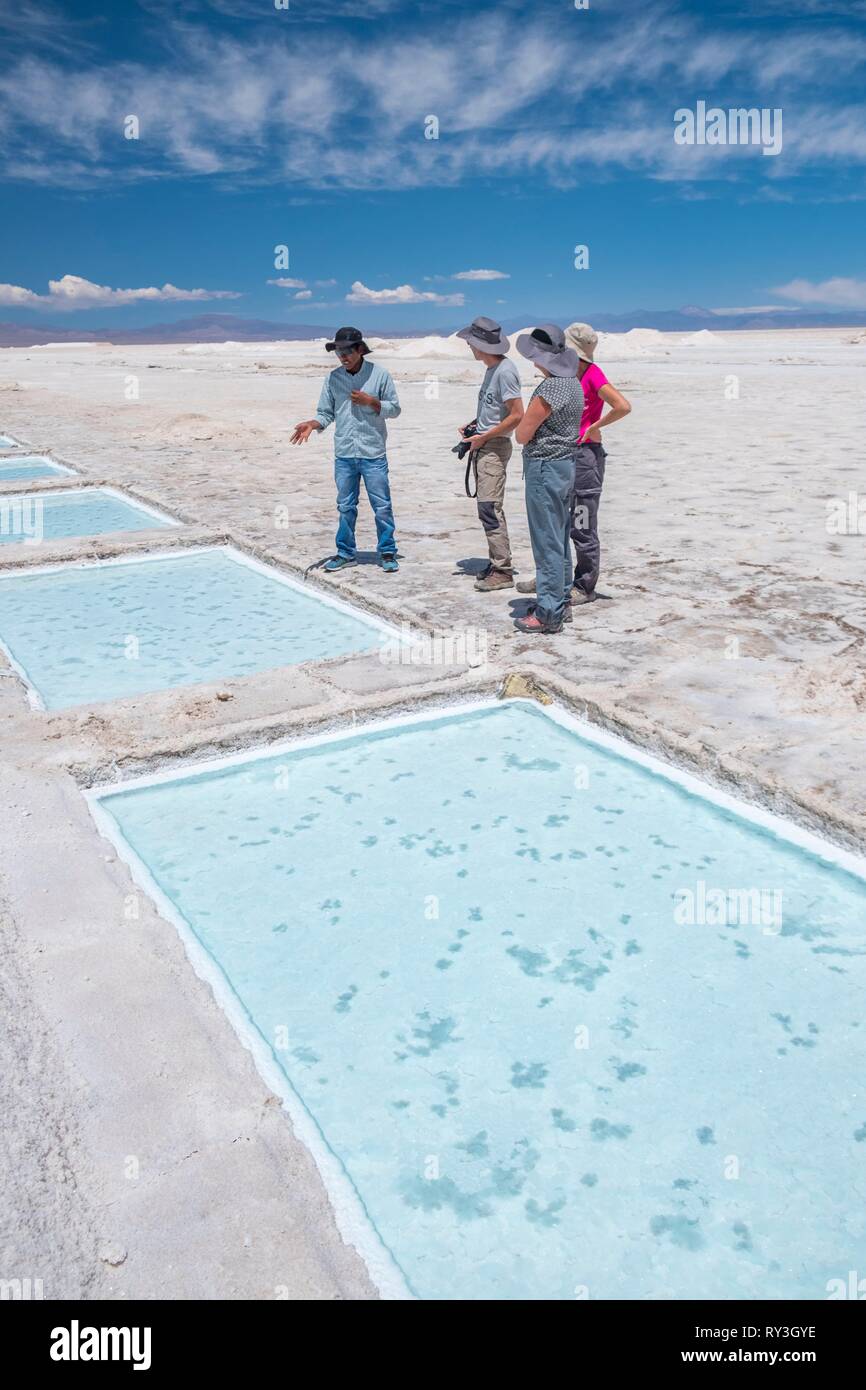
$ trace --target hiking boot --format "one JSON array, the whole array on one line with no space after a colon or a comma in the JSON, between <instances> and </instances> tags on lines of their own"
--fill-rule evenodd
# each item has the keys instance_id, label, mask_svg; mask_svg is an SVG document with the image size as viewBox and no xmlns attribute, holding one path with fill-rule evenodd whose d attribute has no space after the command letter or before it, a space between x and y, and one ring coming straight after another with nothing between
<instances>
[{"instance_id":1,"label":"hiking boot","mask_svg":"<svg viewBox=\"0 0 866 1390\"><path fill-rule=\"evenodd\" d=\"M357 564L357 560L339 554L332 557L326 561L323 567L326 572L335 572Z\"/></svg>"},{"instance_id":2,"label":"hiking boot","mask_svg":"<svg viewBox=\"0 0 866 1390\"><path fill-rule=\"evenodd\" d=\"M562 631L562 622L557 625L547 625L540 620L534 611L522 618L516 619L515 625L521 632L534 635L556 634Z\"/></svg>"},{"instance_id":3,"label":"hiking boot","mask_svg":"<svg viewBox=\"0 0 866 1390\"><path fill-rule=\"evenodd\" d=\"M573 623L573 617L569 603L566 601L562 616L562 623ZM536 613L536 605L530 605L526 612L531 613Z\"/></svg>"},{"instance_id":4,"label":"hiking boot","mask_svg":"<svg viewBox=\"0 0 866 1390\"><path fill-rule=\"evenodd\" d=\"M588 592L576 586L570 590L568 597L568 603L572 606L584 606L594 602L598 599L595 590Z\"/></svg>"},{"instance_id":5,"label":"hiking boot","mask_svg":"<svg viewBox=\"0 0 866 1390\"><path fill-rule=\"evenodd\" d=\"M474 589L480 592L489 592L514 587L514 582L512 573L494 569L491 567L489 571L475 582Z\"/></svg>"},{"instance_id":6,"label":"hiking boot","mask_svg":"<svg viewBox=\"0 0 866 1390\"><path fill-rule=\"evenodd\" d=\"M386 554L381 557L381 568L386 572L395 572L399 570L399 565L395 554Z\"/></svg>"},{"instance_id":7,"label":"hiking boot","mask_svg":"<svg viewBox=\"0 0 866 1390\"><path fill-rule=\"evenodd\" d=\"M532 580L520 581L516 584L516 588L519 593L527 594L536 592L536 581L534 577Z\"/></svg>"}]
</instances>

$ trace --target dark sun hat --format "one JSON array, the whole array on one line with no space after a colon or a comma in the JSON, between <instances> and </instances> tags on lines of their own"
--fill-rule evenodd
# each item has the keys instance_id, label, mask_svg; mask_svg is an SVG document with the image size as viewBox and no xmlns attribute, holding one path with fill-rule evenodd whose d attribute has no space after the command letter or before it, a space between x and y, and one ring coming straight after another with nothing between
<instances>
[{"instance_id":1,"label":"dark sun hat","mask_svg":"<svg viewBox=\"0 0 866 1390\"><path fill-rule=\"evenodd\" d=\"M520 354L537 365L544 367L552 375L558 377L576 376L579 362L577 353L567 346L564 331L555 324L545 324L518 336L516 346Z\"/></svg>"},{"instance_id":2,"label":"dark sun hat","mask_svg":"<svg viewBox=\"0 0 866 1390\"><path fill-rule=\"evenodd\" d=\"M467 327L458 331L456 336L466 341L470 346L493 355L506 355L509 350L509 340L503 333L500 325L491 319L480 315Z\"/></svg>"},{"instance_id":3,"label":"dark sun hat","mask_svg":"<svg viewBox=\"0 0 866 1390\"><path fill-rule=\"evenodd\" d=\"M326 350L330 352L335 350L356 348L363 354L368 354L371 350L364 340L361 331L354 327L341 327L336 330L335 339L330 342L326 342Z\"/></svg>"}]
</instances>

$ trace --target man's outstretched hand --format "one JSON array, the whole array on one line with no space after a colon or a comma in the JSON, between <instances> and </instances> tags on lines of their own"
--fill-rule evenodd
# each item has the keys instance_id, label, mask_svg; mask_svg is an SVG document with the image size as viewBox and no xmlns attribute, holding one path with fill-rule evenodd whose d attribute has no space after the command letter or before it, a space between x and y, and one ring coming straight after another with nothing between
<instances>
[{"instance_id":1,"label":"man's outstretched hand","mask_svg":"<svg viewBox=\"0 0 866 1390\"><path fill-rule=\"evenodd\" d=\"M320 427L316 420L312 420L299 423L295 428L290 441L294 445L306 443L312 433L318 431Z\"/></svg>"}]
</instances>

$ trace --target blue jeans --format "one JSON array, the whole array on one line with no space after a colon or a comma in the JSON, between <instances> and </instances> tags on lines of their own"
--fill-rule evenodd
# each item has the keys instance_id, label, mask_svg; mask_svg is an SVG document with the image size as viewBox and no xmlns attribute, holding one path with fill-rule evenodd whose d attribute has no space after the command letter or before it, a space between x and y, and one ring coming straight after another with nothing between
<instances>
[{"instance_id":1,"label":"blue jeans","mask_svg":"<svg viewBox=\"0 0 866 1390\"><path fill-rule=\"evenodd\" d=\"M375 459L343 457L335 457L335 476L339 522L336 537L337 552L345 558L354 559L357 553L355 530L362 477L375 518L378 541L378 551L381 556L396 554L395 526L390 493L387 458L383 456Z\"/></svg>"},{"instance_id":2,"label":"blue jeans","mask_svg":"<svg viewBox=\"0 0 866 1390\"><path fill-rule=\"evenodd\" d=\"M537 460L524 459L525 497L531 544L536 567L536 615L544 624L557 625L562 621L566 598L572 583L570 540L571 499L574 489L574 458L570 456L565 458Z\"/></svg>"}]
</instances>

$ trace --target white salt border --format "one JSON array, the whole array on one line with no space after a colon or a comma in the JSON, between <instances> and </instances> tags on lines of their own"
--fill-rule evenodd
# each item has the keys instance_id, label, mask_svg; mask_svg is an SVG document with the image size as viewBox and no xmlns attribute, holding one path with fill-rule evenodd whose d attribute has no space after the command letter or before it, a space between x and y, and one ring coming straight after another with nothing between
<instances>
[{"instance_id":1,"label":"white salt border","mask_svg":"<svg viewBox=\"0 0 866 1390\"><path fill-rule=\"evenodd\" d=\"M229 545L210 545L151 551L102 559L54 562L50 564L29 566L0 572L0 584L7 581L22 580L34 575L65 573L75 570L102 568L177 560L205 554L222 553L233 561L349 616L394 641L410 646L414 644L406 632L373 614L291 576L275 566L260 561ZM25 685L28 702L32 709L42 711L46 708L41 695L25 669L17 660L4 640L0 636L0 650ZM167 689L194 688L190 686L172 686ZM279 669L274 666L262 669Z\"/></svg>"},{"instance_id":2,"label":"white salt border","mask_svg":"<svg viewBox=\"0 0 866 1390\"><path fill-rule=\"evenodd\" d=\"M158 785L195 780L232 767L413 726L453 722L465 716L499 709L506 705L519 705L625 760L637 763L653 774L829 864L866 881L866 858L840 847L755 804L741 800L603 730L561 706L544 707L529 699L483 699L379 720L351 729L328 732L304 738L281 740L267 746L188 765L185 770L170 769L83 790L83 794L99 831L113 846L138 885L152 900L163 917L177 929L193 969L210 987L265 1083L280 1097L297 1137L308 1147L325 1185L342 1239L357 1250L383 1299L414 1298L400 1269L375 1228L352 1181L244 1007L225 973L198 939L189 923L168 899L104 805L113 796Z\"/></svg>"}]
</instances>

